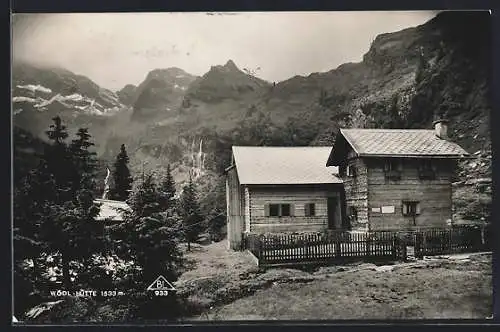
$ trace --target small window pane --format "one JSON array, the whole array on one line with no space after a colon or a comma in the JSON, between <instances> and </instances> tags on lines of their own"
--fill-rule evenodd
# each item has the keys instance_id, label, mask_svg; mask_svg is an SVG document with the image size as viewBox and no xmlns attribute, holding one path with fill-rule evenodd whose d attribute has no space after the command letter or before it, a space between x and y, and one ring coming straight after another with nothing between
<instances>
[{"instance_id":1,"label":"small window pane","mask_svg":"<svg viewBox=\"0 0 500 332\"><path fill-rule=\"evenodd\" d=\"M290 204L282 204L281 207L281 216L290 216Z\"/></svg>"},{"instance_id":2,"label":"small window pane","mask_svg":"<svg viewBox=\"0 0 500 332\"><path fill-rule=\"evenodd\" d=\"M269 215L272 216L279 216L279 204L270 204L269 207Z\"/></svg>"},{"instance_id":3,"label":"small window pane","mask_svg":"<svg viewBox=\"0 0 500 332\"><path fill-rule=\"evenodd\" d=\"M403 202L403 215L410 216L412 216L420 214L420 209L419 202L415 201L405 201L407 202Z\"/></svg>"},{"instance_id":4,"label":"small window pane","mask_svg":"<svg viewBox=\"0 0 500 332\"><path fill-rule=\"evenodd\" d=\"M310 205L310 214L311 216L315 216L315 205L316 204L312 203Z\"/></svg>"},{"instance_id":5,"label":"small window pane","mask_svg":"<svg viewBox=\"0 0 500 332\"><path fill-rule=\"evenodd\" d=\"M315 216L315 204L313 203L307 203L309 204L305 204L305 216L309 217L311 216Z\"/></svg>"}]
</instances>

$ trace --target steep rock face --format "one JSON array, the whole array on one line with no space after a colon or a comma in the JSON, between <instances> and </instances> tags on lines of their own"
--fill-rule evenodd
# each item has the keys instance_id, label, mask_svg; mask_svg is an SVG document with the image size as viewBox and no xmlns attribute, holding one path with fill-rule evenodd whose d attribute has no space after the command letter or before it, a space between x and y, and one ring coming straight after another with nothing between
<instances>
[{"instance_id":1,"label":"steep rock face","mask_svg":"<svg viewBox=\"0 0 500 332\"><path fill-rule=\"evenodd\" d=\"M120 90L116 92L117 95L121 103L128 106L132 106L135 100L136 90L137 92L137 86L136 86L132 84L127 84Z\"/></svg>"},{"instance_id":2,"label":"steep rock face","mask_svg":"<svg viewBox=\"0 0 500 332\"><path fill-rule=\"evenodd\" d=\"M132 99L133 107L134 111L133 116L133 120L146 120L151 117L166 116L170 115L180 107L185 94L189 86L196 78L196 77L178 68L169 68L165 69L156 69L150 72L142 83L138 86Z\"/></svg>"},{"instance_id":3,"label":"steep rock face","mask_svg":"<svg viewBox=\"0 0 500 332\"><path fill-rule=\"evenodd\" d=\"M233 61L229 60L225 65L212 66L209 72L208 72L192 84L186 94L186 98L185 105L193 100L209 103L214 103L221 102L228 99L239 100L250 94L256 96L260 90L271 85L265 81L245 73L239 69Z\"/></svg>"}]
</instances>

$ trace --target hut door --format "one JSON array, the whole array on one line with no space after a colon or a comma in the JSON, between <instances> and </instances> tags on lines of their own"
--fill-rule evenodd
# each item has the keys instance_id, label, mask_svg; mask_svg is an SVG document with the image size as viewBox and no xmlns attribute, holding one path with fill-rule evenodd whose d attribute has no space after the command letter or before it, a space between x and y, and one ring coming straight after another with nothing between
<instances>
[{"instance_id":1,"label":"hut door","mask_svg":"<svg viewBox=\"0 0 500 332\"><path fill-rule=\"evenodd\" d=\"M327 200L327 207L328 225L328 229L334 229L336 228L336 224L335 220L337 215L338 199L337 197L328 197Z\"/></svg>"}]
</instances>

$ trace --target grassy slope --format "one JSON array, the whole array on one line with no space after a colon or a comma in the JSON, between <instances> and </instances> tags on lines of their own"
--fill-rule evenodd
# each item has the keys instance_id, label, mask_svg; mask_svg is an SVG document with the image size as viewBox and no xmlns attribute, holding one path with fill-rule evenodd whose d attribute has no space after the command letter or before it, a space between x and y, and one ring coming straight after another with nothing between
<instances>
[{"instance_id":1,"label":"grassy slope","mask_svg":"<svg viewBox=\"0 0 500 332\"><path fill-rule=\"evenodd\" d=\"M200 246L187 256L197 267L183 274L178 283L180 293L191 293L190 301L197 301L204 313L189 319L202 320L257 320L357 319L484 318L492 314L491 255L472 255L470 259L437 259L394 265L390 271L376 271L374 265L366 264L338 267L326 267L312 273L291 269L272 269L265 272L257 270L247 253L226 251L223 242L206 246Z\"/></svg>"}]
</instances>

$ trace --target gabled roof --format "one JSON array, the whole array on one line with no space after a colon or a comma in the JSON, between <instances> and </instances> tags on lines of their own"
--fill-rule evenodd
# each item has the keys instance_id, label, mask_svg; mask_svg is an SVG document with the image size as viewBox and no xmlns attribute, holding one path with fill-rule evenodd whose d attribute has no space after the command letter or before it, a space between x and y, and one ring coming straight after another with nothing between
<instances>
[{"instance_id":1,"label":"gabled roof","mask_svg":"<svg viewBox=\"0 0 500 332\"><path fill-rule=\"evenodd\" d=\"M333 174L338 174L338 167L326 167L325 164L331 149L330 147L265 147L243 146L233 146L232 149L235 167L241 184L258 184L262 185L269 184L326 184L343 183L340 179Z\"/></svg>"},{"instance_id":2,"label":"gabled roof","mask_svg":"<svg viewBox=\"0 0 500 332\"><path fill-rule=\"evenodd\" d=\"M416 129L341 129L338 137L342 136L355 152L357 156L372 157L407 157L446 158L458 158L470 156L467 152L457 144L448 140L442 139L436 136L434 130ZM328 165L334 165L336 143L328 160Z\"/></svg>"},{"instance_id":3,"label":"gabled roof","mask_svg":"<svg viewBox=\"0 0 500 332\"><path fill-rule=\"evenodd\" d=\"M101 204L100 208L100 212L96 220L104 220L108 219L116 221L120 221L124 219L122 215L121 210L130 210L129 206L126 202L113 200L101 199L94 199L95 203Z\"/></svg>"}]
</instances>

